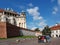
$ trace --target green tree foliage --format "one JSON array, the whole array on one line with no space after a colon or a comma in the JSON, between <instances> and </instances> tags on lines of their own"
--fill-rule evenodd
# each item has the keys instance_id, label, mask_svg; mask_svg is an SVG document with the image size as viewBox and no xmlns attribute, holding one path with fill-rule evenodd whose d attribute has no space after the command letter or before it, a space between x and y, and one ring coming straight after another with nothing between
<instances>
[{"instance_id":1,"label":"green tree foliage","mask_svg":"<svg viewBox=\"0 0 60 45\"><path fill-rule=\"evenodd\" d=\"M36 28L35 31L40 31L39 28Z\"/></svg>"},{"instance_id":2,"label":"green tree foliage","mask_svg":"<svg viewBox=\"0 0 60 45\"><path fill-rule=\"evenodd\" d=\"M51 35L51 31L49 27L50 26L46 26L46 28L45 26L42 32L43 35L49 35L50 36Z\"/></svg>"}]
</instances>

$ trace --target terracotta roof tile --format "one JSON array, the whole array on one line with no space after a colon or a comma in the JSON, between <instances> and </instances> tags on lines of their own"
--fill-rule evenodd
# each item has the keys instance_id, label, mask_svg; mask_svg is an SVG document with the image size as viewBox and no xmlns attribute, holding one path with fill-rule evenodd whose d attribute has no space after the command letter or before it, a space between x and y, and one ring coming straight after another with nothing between
<instances>
[{"instance_id":1,"label":"terracotta roof tile","mask_svg":"<svg viewBox=\"0 0 60 45\"><path fill-rule=\"evenodd\" d=\"M0 8L0 12L3 12L5 10L1 9Z\"/></svg>"},{"instance_id":2,"label":"terracotta roof tile","mask_svg":"<svg viewBox=\"0 0 60 45\"><path fill-rule=\"evenodd\" d=\"M53 30L57 30L60 29L60 24L55 26L54 26L49 29Z\"/></svg>"}]
</instances>

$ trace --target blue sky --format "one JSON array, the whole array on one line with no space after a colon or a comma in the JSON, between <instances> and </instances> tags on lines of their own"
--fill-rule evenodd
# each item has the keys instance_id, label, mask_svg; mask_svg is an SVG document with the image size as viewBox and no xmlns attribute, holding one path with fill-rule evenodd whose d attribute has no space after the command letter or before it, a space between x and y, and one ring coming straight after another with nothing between
<instances>
[{"instance_id":1,"label":"blue sky","mask_svg":"<svg viewBox=\"0 0 60 45\"><path fill-rule=\"evenodd\" d=\"M60 23L60 0L0 0L0 8L4 8L2 9L7 8L11 8L17 12L21 12L23 9L26 13L26 18L27 24L27 28L32 29L39 28L43 29L42 28L47 25L51 26L57 23Z\"/></svg>"}]
</instances>

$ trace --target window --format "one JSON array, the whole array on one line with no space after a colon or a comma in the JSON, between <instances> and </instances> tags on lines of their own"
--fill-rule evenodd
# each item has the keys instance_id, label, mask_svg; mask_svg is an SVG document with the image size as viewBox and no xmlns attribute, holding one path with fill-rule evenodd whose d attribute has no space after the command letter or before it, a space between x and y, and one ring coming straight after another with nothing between
<instances>
[{"instance_id":1,"label":"window","mask_svg":"<svg viewBox=\"0 0 60 45\"><path fill-rule=\"evenodd\" d=\"M1 13L0 13L1 16L3 14Z\"/></svg>"},{"instance_id":2,"label":"window","mask_svg":"<svg viewBox=\"0 0 60 45\"><path fill-rule=\"evenodd\" d=\"M55 36L58 37L58 35Z\"/></svg>"},{"instance_id":3,"label":"window","mask_svg":"<svg viewBox=\"0 0 60 45\"><path fill-rule=\"evenodd\" d=\"M54 35L51 36L54 37Z\"/></svg>"},{"instance_id":4,"label":"window","mask_svg":"<svg viewBox=\"0 0 60 45\"><path fill-rule=\"evenodd\" d=\"M19 28L21 24L22 23L19 23Z\"/></svg>"},{"instance_id":5,"label":"window","mask_svg":"<svg viewBox=\"0 0 60 45\"><path fill-rule=\"evenodd\" d=\"M22 22L22 26L23 28L23 24Z\"/></svg>"},{"instance_id":6,"label":"window","mask_svg":"<svg viewBox=\"0 0 60 45\"><path fill-rule=\"evenodd\" d=\"M19 21L19 17L17 20Z\"/></svg>"},{"instance_id":7,"label":"window","mask_svg":"<svg viewBox=\"0 0 60 45\"><path fill-rule=\"evenodd\" d=\"M14 23L14 25L16 25L16 21L13 17Z\"/></svg>"},{"instance_id":8,"label":"window","mask_svg":"<svg viewBox=\"0 0 60 45\"><path fill-rule=\"evenodd\" d=\"M54 33L54 31L51 32Z\"/></svg>"},{"instance_id":9,"label":"window","mask_svg":"<svg viewBox=\"0 0 60 45\"><path fill-rule=\"evenodd\" d=\"M25 26L25 21L24 23L24 28Z\"/></svg>"},{"instance_id":10,"label":"window","mask_svg":"<svg viewBox=\"0 0 60 45\"><path fill-rule=\"evenodd\" d=\"M60 34L60 29L59 32Z\"/></svg>"},{"instance_id":11,"label":"window","mask_svg":"<svg viewBox=\"0 0 60 45\"><path fill-rule=\"evenodd\" d=\"M9 15L9 13L6 14Z\"/></svg>"},{"instance_id":12,"label":"window","mask_svg":"<svg viewBox=\"0 0 60 45\"><path fill-rule=\"evenodd\" d=\"M6 21L9 22L8 18L6 18Z\"/></svg>"},{"instance_id":13,"label":"window","mask_svg":"<svg viewBox=\"0 0 60 45\"><path fill-rule=\"evenodd\" d=\"M5 11L4 14L7 14Z\"/></svg>"},{"instance_id":14,"label":"window","mask_svg":"<svg viewBox=\"0 0 60 45\"><path fill-rule=\"evenodd\" d=\"M0 17L0 22L1 20L1 15Z\"/></svg>"},{"instance_id":15,"label":"window","mask_svg":"<svg viewBox=\"0 0 60 45\"><path fill-rule=\"evenodd\" d=\"M21 19L22 21L22 18Z\"/></svg>"},{"instance_id":16,"label":"window","mask_svg":"<svg viewBox=\"0 0 60 45\"><path fill-rule=\"evenodd\" d=\"M58 33L58 30L55 32Z\"/></svg>"},{"instance_id":17,"label":"window","mask_svg":"<svg viewBox=\"0 0 60 45\"><path fill-rule=\"evenodd\" d=\"M24 19L25 21L25 18Z\"/></svg>"},{"instance_id":18,"label":"window","mask_svg":"<svg viewBox=\"0 0 60 45\"><path fill-rule=\"evenodd\" d=\"M8 19L9 24L11 20L12 19Z\"/></svg>"}]
</instances>

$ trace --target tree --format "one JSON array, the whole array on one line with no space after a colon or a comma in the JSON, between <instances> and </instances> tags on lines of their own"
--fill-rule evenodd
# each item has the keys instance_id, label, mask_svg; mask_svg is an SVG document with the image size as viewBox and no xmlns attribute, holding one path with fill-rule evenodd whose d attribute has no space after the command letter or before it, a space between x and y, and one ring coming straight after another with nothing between
<instances>
[{"instance_id":1,"label":"tree","mask_svg":"<svg viewBox=\"0 0 60 45\"><path fill-rule=\"evenodd\" d=\"M40 31L39 28L36 28L35 31Z\"/></svg>"},{"instance_id":2,"label":"tree","mask_svg":"<svg viewBox=\"0 0 60 45\"><path fill-rule=\"evenodd\" d=\"M46 26L46 28L45 26L42 32L43 35L47 35L51 36L51 31L49 27L50 26Z\"/></svg>"}]
</instances>

